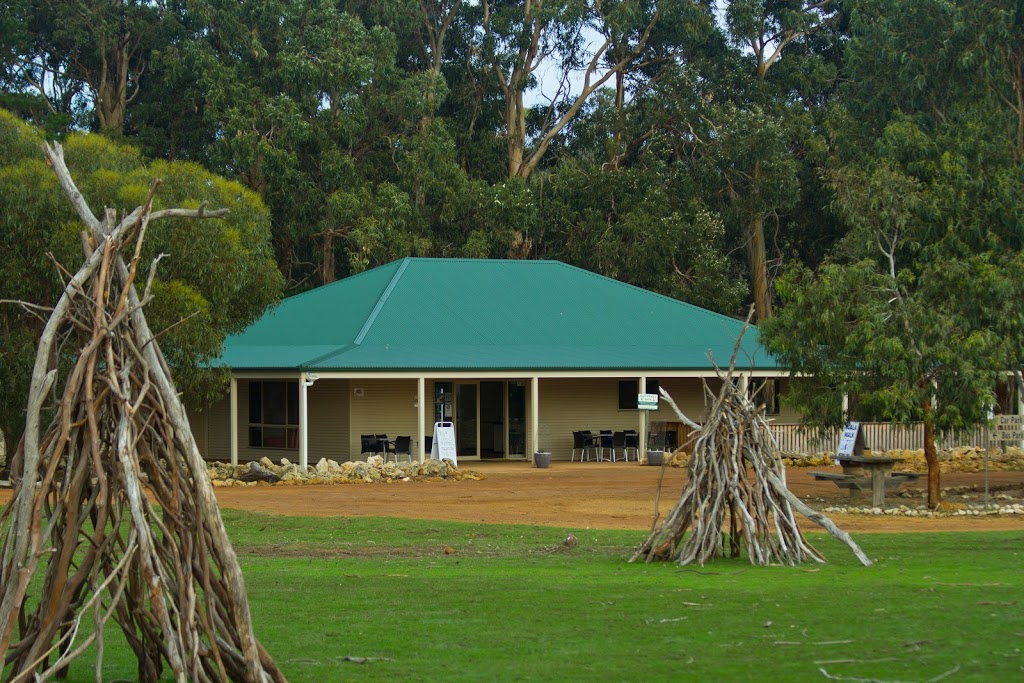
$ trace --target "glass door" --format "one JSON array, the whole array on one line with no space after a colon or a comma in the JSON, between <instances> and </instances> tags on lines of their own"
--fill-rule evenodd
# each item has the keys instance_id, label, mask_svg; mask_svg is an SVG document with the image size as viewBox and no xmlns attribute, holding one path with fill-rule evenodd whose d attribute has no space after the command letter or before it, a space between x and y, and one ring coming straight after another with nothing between
<instances>
[{"instance_id":1,"label":"glass door","mask_svg":"<svg viewBox=\"0 0 1024 683\"><path fill-rule=\"evenodd\" d=\"M526 442L526 383L521 381L510 381L506 384L508 388L507 401L507 418L506 423L508 427L507 434L508 442L507 457L525 456Z\"/></svg>"},{"instance_id":2,"label":"glass door","mask_svg":"<svg viewBox=\"0 0 1024 683\"><path fill-rule=\"evenodd\" d=\"M455 413L457 453L459 457L479 457L478 442L478 403L477 396L478 388L476 383L458 383L456 387Z\"/></svg>"}]
</instances>

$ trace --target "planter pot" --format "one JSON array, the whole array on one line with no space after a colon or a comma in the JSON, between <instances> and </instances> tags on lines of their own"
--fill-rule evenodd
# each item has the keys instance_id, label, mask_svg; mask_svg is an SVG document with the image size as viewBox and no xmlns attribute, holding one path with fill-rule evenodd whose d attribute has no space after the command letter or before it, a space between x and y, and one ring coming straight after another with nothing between
<instances>
[{"instance_id":1,"label":"planter pot","mask_svg":"<svg viewBox=\"0 0 1024 683\"><path fill-rule=\"evenodd\" d=\"M664 461L664 451L652 451L648 450L647 453L647 465L654 466L659 466L663 465Z\"/></svg>"},{"instance_id":2,"label":"planter pot","mask_svg":"<svg viewBox=\"0 0 1024 683\"><path fill-rule=\"evenodd\" d=\"M551 452L539 451L534 453L534 465L538 468L549 468L551 463Z\"/></svg>"}]
</instances>

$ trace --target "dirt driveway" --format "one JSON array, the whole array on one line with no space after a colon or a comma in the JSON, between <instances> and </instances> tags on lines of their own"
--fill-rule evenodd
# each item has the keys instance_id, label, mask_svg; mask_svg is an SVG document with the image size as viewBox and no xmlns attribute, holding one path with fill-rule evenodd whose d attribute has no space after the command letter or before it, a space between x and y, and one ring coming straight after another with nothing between
<instances>
[{"instance_id":1,"label":"dirt driveway","mask_svg":"<svg viewBox=\"0 0 1024 683\"><path fill-rule=\"evenodd\" d=\"M639 466L635 463L553 463L550 469L537 469L526 463L481 462L462 465L486 476L482 481L415 481L381 484L233 487L216 489L218 503L224 508L245 509L289 515L320 516L390 516L421 519L613 529L647 530L651 524L660 468ZM846 531L871 532L981 530L1024 530L1024 515L932 518L835 514L830 516ZM846 494L829 482L817 482L801 468L787 470L790 489L815 508L846 504ZM685 481L684 469L666 468L660 507L663 515L677 501ZM989 474L990 489L1024 491L1024 472L993 472ZM984 486L982 473L951 473L943 475L943 487ZM919 505L923 498L893 499L896 504ZM817 530L816 524L808 523L805 528Z\"/></svg>"}]
</instances>

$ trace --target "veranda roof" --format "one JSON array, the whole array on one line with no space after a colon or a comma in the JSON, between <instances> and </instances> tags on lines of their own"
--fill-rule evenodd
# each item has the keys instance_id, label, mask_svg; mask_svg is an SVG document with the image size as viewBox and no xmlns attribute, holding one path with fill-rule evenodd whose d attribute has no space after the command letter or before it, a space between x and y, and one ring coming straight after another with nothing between
<instances>
[{"instance_id":1,"label":"veranda roof","mask_svg":"<svg viewBox=\"0 0 1024 683\"><path fill-rule=\"evenodd\" d=\"M721 365L727 363L744 322L556 261L418 258L406 258L286 299L241 333L227 338L221 361L236 370L377 371L422 370L709 370L712 366L709 354ZM777 369L776 362L759 346L756 327L745 333L739 364L742 368Z\"/></svg>"}]
</instances>

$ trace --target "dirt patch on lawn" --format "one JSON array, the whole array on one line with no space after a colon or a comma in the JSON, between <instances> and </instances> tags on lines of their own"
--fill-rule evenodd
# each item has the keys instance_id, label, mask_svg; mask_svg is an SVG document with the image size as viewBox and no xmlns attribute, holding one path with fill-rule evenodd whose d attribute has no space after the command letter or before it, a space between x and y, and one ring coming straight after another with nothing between
<instances>
[{"instance_id":1,"label":"dirt patch on lawn","mask_svg":"<svg viewBox=\"0 0 1024 683\"><path fill-rule=\"evenodd\" d=\"M382 516L487 523L543 525L556 527L646 530L651 527L660 468L628 463L553 463L550 469L537 469L526 463L479 462L462 464L485 475L482 481L398 481L388 484L229 487L215 489L221 507L299 516ZM842 529L853 532L890 532L996 530L1024 530L1024 515L949 517L913 517L834 514L830 515ZM847 494L828 481L816 481L802 468L789 468L786 473L790 489L814 508L848 504ZM984 473L950 473L943 475L943 486L951 488L946 498L955 502L982 503ZM1024 472L990 472L989 483L990 494L1009 496L1020 503L1024 496ZM685 469L666 468L659 504L661 514L666 514L677 501L685 481ZM889 502L912 507L923 503L923 479L905 487L909 497L893 496ZM820 529L807 521L806 530Z\"/></svg>"},{"instance_id":2,"label":"dirt patch on lawn","mask_svg":"<svg viewBox=\"0 0 1024 683\"><path fill-rule=\"evenodd\" d=\"M661 468L628 463L554 462L549 469L536 469L528 463L483 462L462 464L485 475L482 481L429 480L337 485L263 485L214 489L220 507L287 515L328 517L379 516L503 524L521 524L573 528L648 530L651 525ZM844 530L852 532L910 532L990 530L1024 530L1024 515L920 517L831 513L830 517ZM829 481L817 481L803 468L787 469L788 488L815 509L849 504L848 494ZM947 501L970 503L983 502L984 473L953 472L942 475ZM1000 471L989 473L989 493L996 502L1024 502L1024 472ZM686 479L684 468L666 468L658 507L664 516L677 501ZM924 478L887 500L890 504L913 507L924 503ZM0 504L10 499L10 489L0 490ZM798 516L808 531L820 528Z\"/></svg>"}]
</instances>

